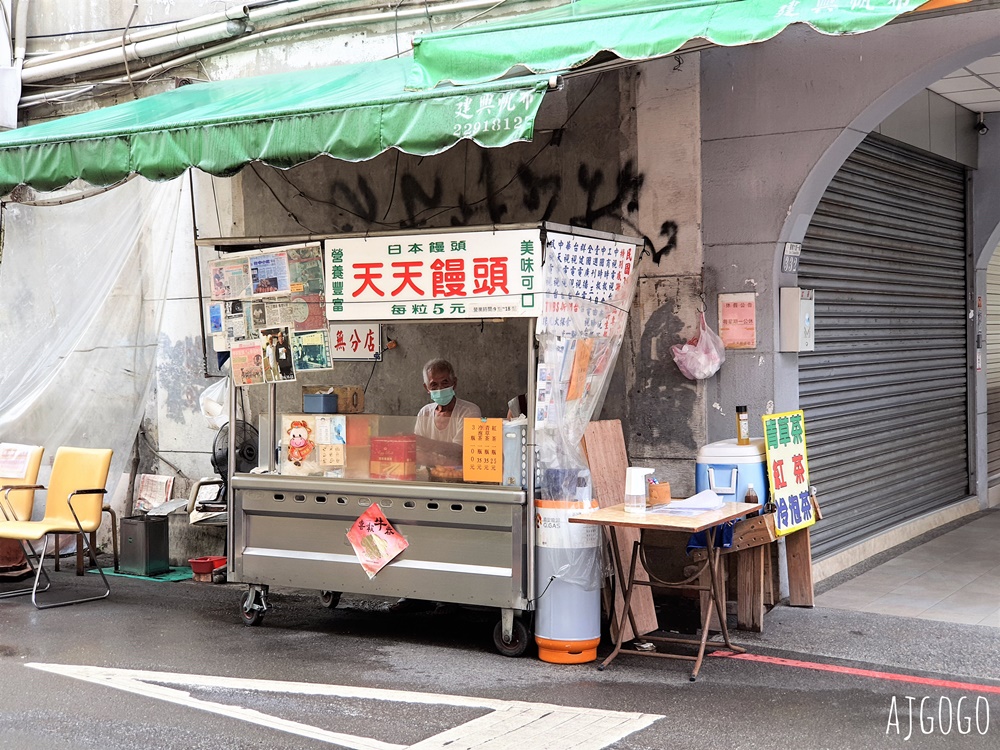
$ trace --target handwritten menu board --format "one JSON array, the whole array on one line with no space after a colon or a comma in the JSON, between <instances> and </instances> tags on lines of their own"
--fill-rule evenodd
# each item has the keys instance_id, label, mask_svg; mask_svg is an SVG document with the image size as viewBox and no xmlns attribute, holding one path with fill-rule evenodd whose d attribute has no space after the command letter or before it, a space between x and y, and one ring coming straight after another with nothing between
<instances>
[{"instance_id":1,"label":"handwritten menu board","mask_svg":"<svg viewBox=\"0 0 1000 750\"><path fill-rule=\"evenodd\" d=\"M502 441L503 419L491 419L468 418L464 420L463 447L463 464L464 478L465 482L503 483L503 459Z\"/></svg>"},{"instance_id":2,"label":"handwritten menu board","mask_svg":"<svg viewBox=\"0 0 1000 750\"><path fill-rule=\"evenodd\" d=\"M776 506L775 523L776 535L782 536L812 525L816 522L810 499L808 465L806 445L804 412L798 411L766 415L762 417L765 434L765 443L768 475L771 497Z\"/></svg>"}]
</instances>

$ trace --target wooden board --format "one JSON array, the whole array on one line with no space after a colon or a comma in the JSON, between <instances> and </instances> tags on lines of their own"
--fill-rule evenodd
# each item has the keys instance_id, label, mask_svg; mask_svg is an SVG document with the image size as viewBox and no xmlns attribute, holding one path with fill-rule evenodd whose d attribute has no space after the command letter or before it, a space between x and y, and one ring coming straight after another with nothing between
<instances>
[{"instance_id":1,"label":"wooden board","mask_svg":"<svg viewBox=\"0 0 1000 750\"><path fill-rule=\"evenodd\" d=\"M789 590L789 606L814 607L814 591L811 558L811 542L809 528L804 528L785 537Z\"/></svg>"},{"instance_id":2,"label":"wooden board","mask_svg":"<svg viewBox=\"0 0 1000 750\"><path fill-rule=\"evenodd\" d=\"M740 550L736 553L737 585L737 629L763 632L764 604L764 559L766 544Z\"/></svg>"},{"instance_id":3,"label":"wooden board","mask_svg":"<svg viewBox=\"0 0 1000 750\"><path fill-rule=\"evenodd\" d=\"M780 599L780 587L778 557L778 546L775 542L765 547L764 568L764 603L765 607L772 607L777 605Z\"/></svg>"},{"instance_id":4,"label":"wooden board","mask_svg":"<svg viewBox=\"0 0 1000 750\"><path fill-rule=\"evenodd\" d=\"M601 508L621 504L624 499L625 478L628 461L622 428L619 420L590 422L585 432L584 445L591 471L594 489L594 496ZM633 591L631 606L633 617L638 633L633 633L627 618L624 624L625 641L656 630L658 626L651 588L641 585ZM627 569L634 541L639 540L641 532L637 529L617 529L619 548L617 552L627 575ZM617 637L616 623L620 622L624 604L624 580L615 587L615 616L612 620L612 637ZM639 564L636 575L637 580L648 580L646 573Z\"/></svg>"},{"instance_id":5,"label":"wooden board","mask_svg":"<svg viewBox=\"0 0 1000 750\"><path fill-rule=\"evenodd\" d=\"M732 547L721 550L723 563L727 562L730 573L730 583L735 582L735 594L737 613L737 629L762 632L766 601L771 592L765 577L769 568L764 561L770 561L770 548L776 539L773 514L766 514L739 521L735 524ZM714 609L711 615L709 629L713 631L721 630ZM701 611L710 604L707 592L701 592L700 601ZM707 586L709 582L707 571L702 574L700 583ZM703 560L705 555L701 549L695 552L696 559Z\"/></svg>"},{"instance_id":6,"label":"wooden board","mask_svg":"<svg viewBox=\"0 0 1000 750\"><path fill-rule=\"evenodd\" d=\"M732 547L722 550L722 554L729 554L771 543L776 540L774 518L773 514L766 514L739 521L734 526L733 542Z\"/></svg>"}]
</instances>

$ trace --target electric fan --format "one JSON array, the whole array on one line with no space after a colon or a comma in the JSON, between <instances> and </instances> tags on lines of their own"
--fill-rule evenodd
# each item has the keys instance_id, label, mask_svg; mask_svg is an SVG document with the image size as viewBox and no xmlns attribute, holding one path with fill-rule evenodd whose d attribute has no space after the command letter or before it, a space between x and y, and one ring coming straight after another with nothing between
<instances>
[{"instance_id":1,"label":"electric fan","mask_svg":"<svg viewBox=\"0 0 1000 750\"><path fill-rule=\"evenodd\" d=\"M254 426L243 420L235 420L235 473L245 473L258 466L259 433ZM205 504L204 510L224 510L227 496L229 457L230 423L228 423L219 430L214 441L211 460L213 467L223 480L214 502ZM224 507L212 507L221 505Z\"/></svg>"}]
</instances>

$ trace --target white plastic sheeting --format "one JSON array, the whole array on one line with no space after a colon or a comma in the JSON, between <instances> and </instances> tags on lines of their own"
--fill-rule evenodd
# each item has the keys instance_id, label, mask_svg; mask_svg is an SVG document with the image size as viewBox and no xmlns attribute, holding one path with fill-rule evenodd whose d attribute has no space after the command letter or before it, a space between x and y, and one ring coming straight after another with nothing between
<instances>
[{"instance_id":1,"label":"white plastic sheeting","mask_svg":"<svg viewBox=\"0 0 1000 750\"><path fill-rule=\"evenodd\" d=\"M536 533L536 546L544 550L546 574L588 591L599 590L602 582L601 537L597 527L567 523L569 517L597 507L589 467L581 445L586 427L602 406L626 331L629 310L636 286L636 244L602 241L550 232L547 240L546 287L555 303L541 318L538 329L538 409L535 435L539 458L541 499L537 511L540 528ZM540 591L550 584L545 574L538 582Z\"/></svg>"},{"instance_id":2,"label":"white plastic sheeting","mask_svg":"<svg viewBox=\"0 0 1000 750\"><path fill-rule=\"evenodd\" d=\"M42 445L47 449L39 482L44 483L58 446L109 447L115 451L108 483L109 496L130 462L131 449L143 414L156 363L157 344L171 258L193 258L188 180L184 177L159 184L136 178L110 191L63 205L39 207L6 202L3 207L3 242L0 275L0 440Z\"/></svg>"}]
</instances>

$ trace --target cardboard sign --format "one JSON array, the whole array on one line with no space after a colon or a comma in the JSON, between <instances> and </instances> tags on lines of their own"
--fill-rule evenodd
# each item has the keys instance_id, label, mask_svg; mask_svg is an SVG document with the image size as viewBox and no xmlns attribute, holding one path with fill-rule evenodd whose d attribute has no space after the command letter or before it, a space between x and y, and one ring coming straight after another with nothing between
<instances>
[{"instance_id":1,"label":"cardboard sign","mask_svg":"<svg viewBox=\"0 0 1000 750\"><path fill-rule=\"evenodd\" d=\"M395 530L386 518L377 504L372 504L355 522L347 533L347 537L368 577L372 579L384 567L409 546L407 540Z\"/></svg>"},{"instance_id":2,"label":"cardboard sign","mask_svg":"<svg viewBox=\"0 0 1000 750\"><path fill-rule=\"evenodd\" d=\"M775 515L775 531L778 536L785 535L814 524L816 520L810 498L804 415L803 410L762 416L765 437L766 459L771 498L777 507Z\"/></svg>"},{"instance_id":3,"label":"cardboard sign","mask_svg":"<svg viewBox=\"0 0 1000 750\"><path fill-rule=\"evenodd\" d=\"M503 483L503 419L491 419L466 418L464 422L463 439L463 462L464 478L465 482Z\"/></svg>"}]
</instances>

